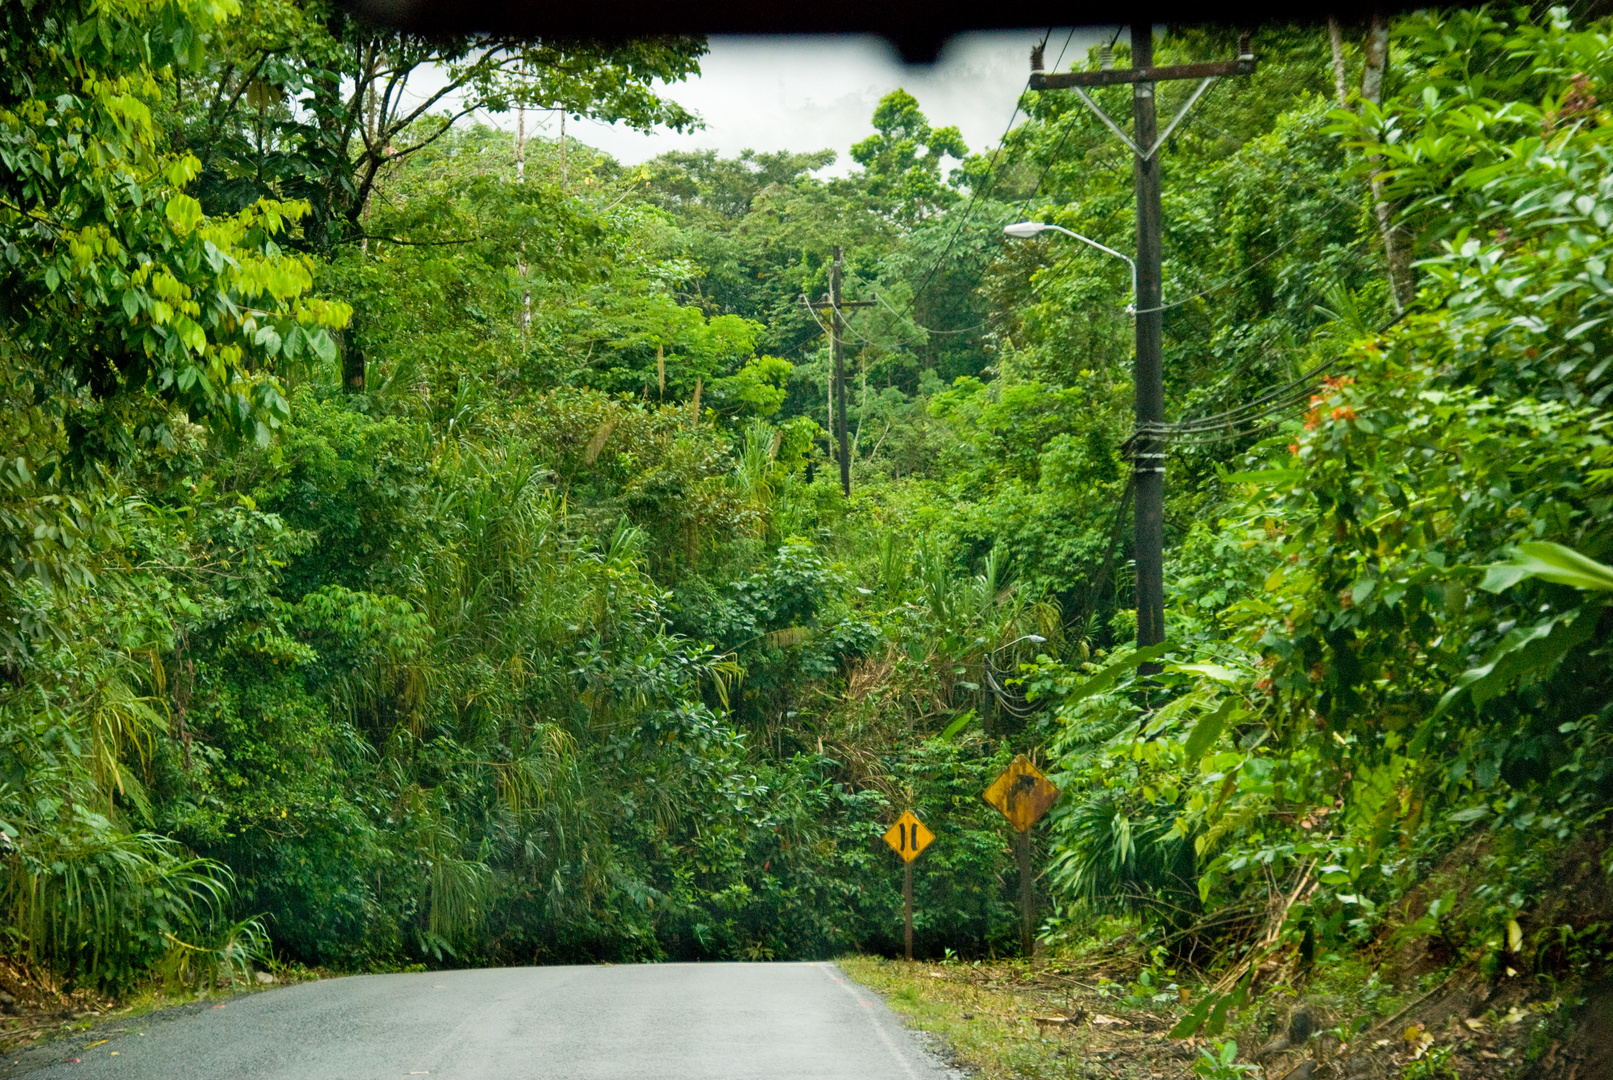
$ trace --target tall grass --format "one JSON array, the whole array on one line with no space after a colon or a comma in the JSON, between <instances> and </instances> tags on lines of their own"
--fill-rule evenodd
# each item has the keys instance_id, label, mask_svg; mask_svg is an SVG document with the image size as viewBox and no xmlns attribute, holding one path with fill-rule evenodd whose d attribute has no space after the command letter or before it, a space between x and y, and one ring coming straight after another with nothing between
<instances>
[{"instance_id":1,"label":"tall grass","mask_svg":"<svg viewBox=\"0 0 1613 1080\"><path fill-rule=\"evenodd\" d=\"M64 811L66 822L24 834L6 870L0 901L16 945L34 962L78 982L120 983L140 974L185 939L194 939L221 922L229 901L231 872L219 863L190 856L175 842L157 834L120 832L106 818L80 805Z\"/></svg>"}]
</instances>

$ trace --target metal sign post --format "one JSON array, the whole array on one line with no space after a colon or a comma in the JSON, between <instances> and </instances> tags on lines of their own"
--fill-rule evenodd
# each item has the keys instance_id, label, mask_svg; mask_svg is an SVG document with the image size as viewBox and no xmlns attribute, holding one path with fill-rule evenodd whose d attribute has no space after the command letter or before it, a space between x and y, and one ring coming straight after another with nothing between
<instances>
[{"instance_id":1,"label":"metal sign post","mask_svg":"<svg viewBox=\"0 0 1613 1080\"><path fill-rule=\"evenodd\" d=\"M1059 799L1060 791L1023 755L1018 755L983 794L984 800L1004 815L1016 833L1015 843L1021 898L1021 929L1022 951L1026 957L1034 956L1034 898L1029 829Z\"/></svg>"},{"instance_id":2,"label":"metal sign post","mask_svg":"<svg viewBox=\"0 0 1613 1080\"><path fill-rule=\"evenodd\" d=\"M884 840L902 857L904 864L904 953L907 960L912 961L913 914L912 893L913 876L912 862L936 837L911 811L905 811L884 835Z\"/></svg>"}]
</instances>

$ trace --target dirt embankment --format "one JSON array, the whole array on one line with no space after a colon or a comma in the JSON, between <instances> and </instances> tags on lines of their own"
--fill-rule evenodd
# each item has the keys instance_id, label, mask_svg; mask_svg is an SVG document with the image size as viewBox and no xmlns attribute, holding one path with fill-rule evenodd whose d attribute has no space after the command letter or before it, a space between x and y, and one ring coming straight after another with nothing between
<instances>
[{"instance_id":1,"label":"dirt embankment","mask_svg":"<svg viewBox=\"0 0 1613 1080\"><path fill-rule=\"evenodd\" d=\"M840 962L850 976L883 995L890 1006L914 1026L940 1036L957 1062L986 1080L1013 1080L1025 1076L1090 1080L1193 1080L1196 1063L1208 1052L1219 1056L1228 1041L1237 1043L1236 1062L1255 1065L1263 1080L1376 1080L1390 1076L1435 1080L1598 1080L1613 1076L1613 986L1581 999L1574 995L1530 994L1525 983L1485 986L1461 977L1443 979L1423 994L1350 997L1335 987L1322 994L1280 987L1238 1015L1219 1037L1170 1038L1169 1033L1187 1009L1181 1002L1131 1002L1122 984L1088 981L1060 962L939 964L853 957Z\"/></svg>"}]
</instances>

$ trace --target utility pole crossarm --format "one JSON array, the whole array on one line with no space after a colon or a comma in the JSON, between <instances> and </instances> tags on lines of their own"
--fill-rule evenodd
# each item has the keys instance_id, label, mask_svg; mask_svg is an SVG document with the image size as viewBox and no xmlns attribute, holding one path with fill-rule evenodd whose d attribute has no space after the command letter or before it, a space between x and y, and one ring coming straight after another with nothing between
<instances>
[{"instance_id":1,"label":"utility pole crossarm","mask_svg":"<svg viewBox=\"0 0 1613 1080\"><path fill-rule=\"evenodd\" d=\"M840 309L872 307L877 306L877 300L857 301L848 301L842 300L839 305ZM830 310L835 306L832 301L826 300L814 303L804 296L800 297L803 303L812 308L820 310Z\"/></svg>"},{"instance_id":2,"label":"utility pole crossarm","mask_svg":"<svg viewBox=\"0 0 1613 1080\"><path fill-rule=\"evenodd\" d=\"M1081 72L1050 73L1032 72L1029 83L1030 89L1037 91L1108 86L1142 82L1156 82L1250 74L1255 73L1257 61L1253 55L1247 55L1231 61Z\"/></svg>"}]
</instances>

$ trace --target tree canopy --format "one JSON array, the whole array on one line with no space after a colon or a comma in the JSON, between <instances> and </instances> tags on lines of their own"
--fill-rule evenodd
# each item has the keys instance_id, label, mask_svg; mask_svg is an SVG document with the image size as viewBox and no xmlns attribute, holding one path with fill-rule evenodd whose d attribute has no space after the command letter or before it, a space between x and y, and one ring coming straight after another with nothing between
<instances>
[{"instance_id":1,"label":"tree canopy","mask_svg":"<svg viewBox=\"0 0 1613 1080\"><path fill-rule=\"evenodd\" d=\"M1263 26L1257 74L1214 86L1164 149L1168 643L1137 653L1129 530L1132 320L1122 262L1063 238L1005 239L1008 221L1054 222L1123 252L1132 248L1132 160L1092 112L1066 94L1025 92L1024 121L979 154L900 89L881 99L843 177L821 175L845 148L671 153L628 167L578 142L478 119L521 109L688 131L700 121L672 100L706 50L698 39L599 44L401 37L318 0L86 0L0 11L0 805L13 952L44 972L103 989L268 961L350 971L495 962L800 957L897 947L901 894L876 838L909 808L940 834L917 884L920 950L979 956L1018 948L1014 859L980 792L1017 752L1035 755L1065 794L1035 837L1046 946L1075 956L1122 927L1135 964L1203 974L1177 1034L1213 1034L1273 985L1300 986L1325 954L1375 965L1413 938L1491 978L1594 979L1606 970L1608 913L1552 901L1559 868L1589 859L1605 886L1613 463L1609 432L1609 25L1593 16L1479 9L1397 17L1381 86L1353 28ZM828 328L802 298L823 296L836 246L856 310L845 337L853 494L838 487ZM1227 54L1235 31L1171 28L1156 44L1161 64ZM1115 116L1125 87L1093 92Z\"/></svg>"}]
</instances>

